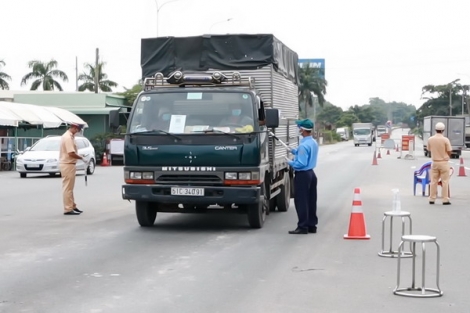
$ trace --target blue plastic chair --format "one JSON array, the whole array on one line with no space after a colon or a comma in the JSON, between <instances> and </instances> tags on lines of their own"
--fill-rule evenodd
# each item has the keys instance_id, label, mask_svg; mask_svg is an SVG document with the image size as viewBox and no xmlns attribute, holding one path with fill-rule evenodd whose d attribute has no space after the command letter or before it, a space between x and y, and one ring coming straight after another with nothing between
<instances>
[{"instance_id":1,"label":"blue plastic chair","mask_svg":"<svg viewBox=\"0 0 470 313\"><path fill-rule=\"evenodd\" d=\"M416 195L416 186L417 184L421 184L422 188L422 196L425 196L426 188L426 186L430 184L430 182L431 182L429 173L431 166L432 162L427 162L422 165L420 169L414 171L414 180L413 185L414 191L414 195Z\"/></svg>"}]
</instances>

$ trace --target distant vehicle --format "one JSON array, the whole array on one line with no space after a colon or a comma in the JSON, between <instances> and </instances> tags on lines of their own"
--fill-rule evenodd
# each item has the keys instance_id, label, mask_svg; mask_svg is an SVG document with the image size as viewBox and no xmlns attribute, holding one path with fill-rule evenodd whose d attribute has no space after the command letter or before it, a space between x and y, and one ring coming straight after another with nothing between
<instances>
[{"instance_id":1,"label":"distant vehicle","mask_svg":"<svg viewBox=\"0 0 470 313\"><path fill-rule=\"evenodd\" d=\"M374 127L372 123L353 123L352 126L353 131L354 145L358 146L362 144L366 144L369 146L371 146L373 142L374 138Z\"/></svg>"},{"instance_id":2,"label":"distant vehicle","mask_svg":"<svg viewBox=\"0 0 470 313\"><path fill-rule=\"evenodd\" d=\"M376 131L376 133L377 137L381 137L383 135L381 134L386 134L387 132L387 127L384 125L378 125Z\"/></svg>"},{"instance_id":3,"label":"distant vehicle","mask_svg":"<svg viewBox=\"0 0 470 313\"><path fill-rule=\"evenodd\" d=\"M349 140L350 132L348 127L341 127L343 128L338 128L336 129L336 133L340 136L342 141L347 141Z\"/></svg>"},{"instance_id":4,"label":"distant vehicle","mask_svg":"<svg viewBox=\"0 0 470 313\"><path fill-rule=\"evenodd\" d=\"M427 150L427 144L428 140L431 136L435 134L435 128L436 123L440 122L444 123L445 127L444 135L449 139L452 147L452 157L456 158L460 157L463 149L465 149L465 130L466 132L465 123L465 117L451 116L425 116L423 123L423 148L425 156L431 157L431 152Z\"/></svg>"},{"instance_id":5,"label":"distant vehicle","mask_svg":"<svg viewBox=\"0 0 470 313\"><path fill-rule=\"evenodd\" d=\"M28 148L21 154L16 157L16 171L20 173L20 178L25 178L29 174L42 174L46 173L53 176L60 174L59 163L59 156L61 136L48 136L37 141L32 147ZM94 173L96 161L95 150L93 146L87 138L83 137L75 137L77 148L80 155L88 155L87 159L90 160L87 169L86 167L86 163L81 160L77 160L76 169L83 171L86 169L88 176Z\"/></svg>"}]
</instances>

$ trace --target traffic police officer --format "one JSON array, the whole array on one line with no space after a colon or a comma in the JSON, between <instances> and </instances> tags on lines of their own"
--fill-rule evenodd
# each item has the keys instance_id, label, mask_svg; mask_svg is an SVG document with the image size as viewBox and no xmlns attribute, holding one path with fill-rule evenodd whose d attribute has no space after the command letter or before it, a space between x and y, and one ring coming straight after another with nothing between
<instances>
[{"instance_id":1,"label":"traffic police officer","mask_svg":"<svg viewBox=\"0 0 470 313\"><path fill-rule=\"evenodd\" d=\"M75 134L81 131L83 125L71 123L70 128L63 134L61 138L59 158L59 165L62 178L62 187L64 211L64 215L78 215L83 212L77 208L74 200L73 189L74 189L76 173L76 164L77 160L84 160L84 157L78 155L78 151L75 142Z\"/></svg>"},{"instance_id":2,"label":"traffic police officer","mask_svg":"<svg viewBox=\"0 0 470 313\"><path fill-rule=\"evenodd\" d=\"M298 149L292 149L290 153L294 154L294 160L289 160L288 163L294 170L294 187L295 195L294 200L298 218L298 224L296 229L288 232L290 234L301 234L316 233L318 220L316 212L317 208L317 178L314 169L316 167L318 155L318 145L316 141L312 136L312 131L314 127L314 123L308 119L304 119L296 122L300 130L301 139Z\"/></svg>"},{"instance_id":3,"label":"traffic police officer","mask_svg":"<svg viewBox=\"0 0 470 313\"><path fill-rule=\"evenodd\" d=\"M450 169L449 160L452 152L452 148L449 139L443 135L446 126L441 122L437 122L435 126L436 134L428 139L427 147L431 154L432 161L431 172L431 178L429 204L434 204L437 196L437 186L439 179L441 179L442 185L442 200L444 205L451 205L448 194L449 175Z\"/></svg>"}]
</instances>

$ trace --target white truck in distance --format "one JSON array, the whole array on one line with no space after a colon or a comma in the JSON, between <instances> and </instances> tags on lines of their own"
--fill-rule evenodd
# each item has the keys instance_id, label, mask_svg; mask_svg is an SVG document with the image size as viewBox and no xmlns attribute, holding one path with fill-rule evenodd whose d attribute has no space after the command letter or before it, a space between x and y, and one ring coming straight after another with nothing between
<instances>
[{"instance_id":1,"label":"white truck in distance","mask_svg":"<svg viewBox=\"0 0 470 313\"><path fill-rule=\"evenodd\" d=\"M336 133L340 136L342 141L347 141L349 140L350 132L348 127L341 127L343 128L338 128L336 129Z\"/></svg>"},{"instance_id":2,"label":"white truck in distance","mask_svg":"<svg viewBox=\"0 0 470 313\"><path fill-rule=\"evenodd\" d=\"M366 144L371 147L373 140L374 127L372 123L353 123L352 125L354 144L356 146L358 146L362 144Z\"/></svg>"}]
</instances>

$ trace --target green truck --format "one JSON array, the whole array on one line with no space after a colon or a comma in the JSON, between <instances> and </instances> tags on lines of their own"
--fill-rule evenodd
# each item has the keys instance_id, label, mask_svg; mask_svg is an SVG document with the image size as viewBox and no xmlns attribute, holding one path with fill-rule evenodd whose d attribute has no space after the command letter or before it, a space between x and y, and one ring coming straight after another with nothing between
<instances>
[{"instance_id":1,"label":"green truck","mask_svg":"<svg viewBox=\"0 0 470 313\"><path fill-rule=\"evenodd\" d=\"M272 35L228 35L185 37L170 37L141 39L141 59L143 90L137 97L129 117L124 143L124 177L125 183L122 187L122 199L135 201L135 209L138 222L143 227L153 226L158 212L183 213L246 213L249 225L253 228L261 228L270 212L277 211L286 212L293 194L293 172L287 163L289 152L273 135L295 149L298 145L298 129L294 121L298 118L299 75L297 54Z\"/></svg>"}]
</instances>

